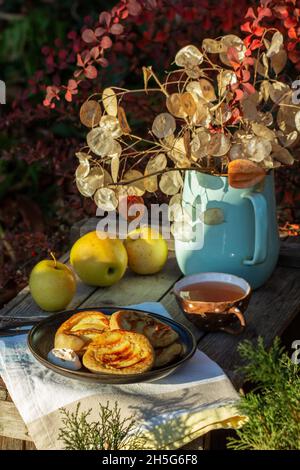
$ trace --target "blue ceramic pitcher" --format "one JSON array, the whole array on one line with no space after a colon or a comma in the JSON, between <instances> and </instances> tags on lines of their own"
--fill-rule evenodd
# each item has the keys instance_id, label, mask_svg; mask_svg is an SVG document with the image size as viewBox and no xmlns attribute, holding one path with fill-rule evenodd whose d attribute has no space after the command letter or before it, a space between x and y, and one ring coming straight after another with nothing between
<instances>
[{"instance_id":1,"label":"blue ceramic pitcher","mask_svg":"<svg viewBox=\"0 0 300 470\"><path fill-rule=\"evenodd\" d=\"M279 252L279 237L277 223L273 173L266 176L264 183L251 188L243 189L230 188L227 176L214 176L193 171L186 172L183 194L183 205L193 220L194 230L197 235L192 241L175 241L176 257L181 271L186 275L209 271L229 273L239 276L247 280L254 289L263 285L272 273L277 263Z\"/></svg>"}]
</instances>

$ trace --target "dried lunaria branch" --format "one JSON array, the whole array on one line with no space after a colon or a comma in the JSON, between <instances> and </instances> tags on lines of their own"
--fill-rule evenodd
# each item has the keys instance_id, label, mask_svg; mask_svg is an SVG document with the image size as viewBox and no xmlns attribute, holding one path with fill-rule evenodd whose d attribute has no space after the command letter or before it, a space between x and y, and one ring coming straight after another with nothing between
<instances>
[{"instance_id":1,"label":"dried lunaria branch","mask_svg":"<svg viewBox=\"0 0 300 470\"><path fill-rule=\"evenodd\" d=\"M162 83L150 67L143 67L144 88L135 90L113 87L104 89L101 95L93 95L81 106L80 117L82 124L89 128L87 139L88 153L85 148L76 154L79 164L76 173L76 183L81 194L87 197L93 197L98 207L104 210L116 210L120 196L142 196L146 191L152 193L160 190L178 203L183 183L182 174L189 169L217 175L225 172L229 174L229 182L235 187L244 187L261 181L269 170L284 164L291 165L294 159L291 152L299 147L300 117L300 106L292 101L293 92L290 86L277 78L286 65L286 54L281 33L272 28L265 32L255 52L255 56L239 37L231 34L217 39L204 39L200 49L193 45L184 46L175 56L176 69L168 72ZM131 129L122 100L127 94L157 92L164 95L166 109L155 117L146 137L136 136ZM149 86L150 82L155 82L155 87Z\"/></svg>"}]
</instances>

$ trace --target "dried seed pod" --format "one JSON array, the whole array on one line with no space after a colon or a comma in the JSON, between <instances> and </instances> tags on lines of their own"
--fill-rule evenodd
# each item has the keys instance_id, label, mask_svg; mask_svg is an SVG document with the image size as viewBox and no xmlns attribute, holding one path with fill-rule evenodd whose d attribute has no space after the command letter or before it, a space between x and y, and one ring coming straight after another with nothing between
<instances>
[{"instance_id":1,"label":"dried seed pod","mask_svg":"<svg viewBox=\"0 0 300 470\"><path fill-rule=\"evenodd\" d=\"M168 218L170 222L175 221L176 216L182 207L182 195L178 193L176 194L170 198L168 210Z\"/></svg>"},{"instance_id":2,"label":"dried seed pod","mask_svg":"<svg viewBox=\"0 0 300 470\"><path fill-rule=\"evenodd\" d=\"M119 156L117 155L116 155L112 157L111 162L111 173L112 179L114 183L117 182L118 178L120 162Z\"/></svg>"},{"instance_id":3,"label":"dried seed pod","mask_svg":"<svg viewBox=\"0 0 300 470\"><path fill-rule=\"evenodd\" d=\"M238 36L230 34L230 35L223 36L221 39L222 44L225 50L225 51L220 53L220 59L225 65L230 66L231 64L229 59L227 55L228 48L232 48L236 49L238 59L240 62L244 59L246 50L246 45L245 47L244 43Z\"/></svg>"},{"instance_id":4,"label":"dried seed pod","mask_svg":"<svg viewBox=\"0 0 300 470\"><path fill-rule=\"evenodd\" d=\"M179 171L170 171L168 172L163 174L161 177L159 184L160 189L164 194L169 195L171 196L175 194L179 191L183 184L183 181L181 175Z\"/></svg>"},{"instance_id":5,"label":"dried seed pod","mask_svg":"<svg viewBox=\"0 0 300 470\"><path fill-rule=\"evenodd\" d=\"M172 147L168 153L168 155L174 162L178 168L184 168L189 167L190 163L190 160L188 159L185 147L184 138L180 138L175 140L172 146Z\"/></svg>"},{"instance_id":6,"label":"dried seed pod","mask_svg":"<svg viewBox=\"0 0 300 470\"><path fill-rule=\"evenodd\" d=\"M128 123L125 111L123 107L119 106L118 109L118 120L123 133L124 134L129 134L131 133L131 129Z\"/></svg>"},{"instance_id":7,"label":"dried seed pod","mask_svg":"<svg viewBox=\"0 0 300 470\"><path fill-rule=\"evenodd\" d=\"M226 135L222 133L215 133L217 134L212 134L210 141L207 148L208 154L208 155L217 156L223 156L227 154L231 146L230 138Z\"/></svg>"},{"instance_id":8,"label":"dried seed pod","mask_svg":"<svg viewBox=\"0 0 300 470\"><path fill-rule=\"evenodd\" d=\"M196 102L195 101L193 97L190 92L186 92L181 95L181 99L182 107L185 113L189 116L193 116L197 110Z\"/></svg>"},{"instance_id":9,"label":"dried seed pod","mask_svg":"<svg viewBox=\"0 0 300 470\"><path fill-rule=\"evenodd\" d=\"M97 101L93 100L89 100L84 102L80 109L80 120L82 124L89 128L92 128L98 126L102 115L100 104Z\"/></svg>"},{"instance_id":10,"label":"dried seed pod","mask_svg":"<svg viewBox=\"0 0 300 470\"><path fill-rule=\"evenodd\" d=\"M177 66L186 68L191 69L196 66L201 64L203 61L203 55L198 48L193 45L188 45L179 50L180 51L176 54L175 61L175 62Z\"/></svg>"},{"instance_id":11,"label":"dried seed pod","mask_svg":"<svg viewBox=\"0 0 300 470\"><path fill-rule=\"evenodd\" d=\"M123 179L123 181L128 183L126 186L126 190L127 194L131 196L131 195L142 196L145 192L144 184L143 179L140 179L131 183L130 181L135 179L142 178L144 176L140 171L132 169L133 170L129 170L124 174Z\"/></svg>"},{"instance_id":12,"label":"dried seed pod","mask_svg":"<svg viewBox=\"0 0 300 470\"><path fill-rule=\"evenodd\" d=\"M111 116L106 115L101 118L100 125L101 129L111 136L112 138L116 139L122 136L123 132L118 119L117 117Z\"/></svg>"},{"instance_id":13,"label":"dried seed pod","mask_svg":"<svg viewBox=\"0 0 300 470\"><path fill-rule=\"evenodd\" d=\"M229 163L228 168L229 186L239 189L248 188L253 186L263 181L265 177L265 173L264 169L260 167L252 161L241 159L237 159Z\"/></svg>"},{"instance_id":14,"label":"dried seed pod","mask_svg":"<svg viewBox=\"0 0 300 470\"><path fill-rule=\"evenodd\" d=\"M76 179L80 179L84 178L88 175L90 171L90 167L89 160L85 159L86 160L81 160L79 165L76 170L75 177L76 175Z\"/></svg>"},{"instance_id":15,"label":"dried seed pod","mask_svg":"<svg viewBox=\"0 0 300 470\"><path fill-rule=\"evenodd\" d=\"M162 113L155 117L152 127L152 131L154 135L160 139L168 136L173 134L176 128L176 122L174 118L171 114L167 113Z\"/></svg>"},{"instance_id":16,"label":"dried seed pod","mask_svg":"<svg viewBox=\"0 0 300 470\"><path fill-rule=\"evenodd\" d=\"M90 131L87 135L87 143L90 148L96 155L104 157L112 150L114 145L114 141L111 135L106 131L100 127L96 127Z\"/></svg>"},{"instance_id":17,"label":"dried seed pod","mask_svg":"<svg viewBox=\"0 0 300 470\"><path fill-rule=\"evenodd\" d=\"M116 94L112 88L105 88L103 91L102 96L102 100L104 108L108 115L116 117L118 112L118 107Z\"/></svg>"},{"instance_id":18,"label":"dried seed pod","mask_svg":"<svg viewBox=\"0 0 300 470\"><path fill-rule=\"evenodd\" d=\"M285 148L278 146L277 150L272 153L272 158L278 161L283 164L287 165L291 165L294 163L294 159L290 152Z\"/></svg>"},{"instance_id":19,"label":"dried seed pod","mask_svg":"<svg viewBox=\"0 0 300 470\"><path fill-rule=\"evenodd\" d=\"M174 93L170 95L169 95L166 100L166 106L169 112L174 116L181 118L185 118L186 114L182 106L182 102L181 97L182 99L182 94L180 93Z\"/></svg>"},{"instance_id":20,"label":"dried seed pod","mask_svg":"<svg viewBox=\"0 0 300 470\"><path fill-rule=\"evenodd\" d=\"M98 208L99 208L105 211L113 211L117 208L118 204L118 199L116 195L114 190L109 188L101 188L96 191L96 192L94 196L94 200Z\"/></svg>"},{"instance_id":21,"label":"dried seed pod","mask_svg":"<svg viewBox=\"0 0 300 470\"><path fill-rule=\"evenodd\" d=\"M223 43L220 41L219 41L212 39L207 38L203 40L202 45L202 49L209 53L218 53L225 52L225 48Z\"/></svg>"},{"instance_id":22,"label":"dried seed pod","mask_svg":"<svg viewBox=\"0 0 300 470\"><path fill-rule=\"evenodd\" d=\"M254 133L257 136L270 141L274 141L276 138L275 132L267 127L263 124L257 122L253 122L251 126Z\"/></svg>"},{"instance_id":23,"label":"dried seed pod","mask_svg":"<svg viewBox=\"0 0 300 470\"><path fill-rule=\"evenodd\" d=\"M259 162L263 162L265 158L267 158L270 154L272 150L272 145L270 141L260 137L254 137L249 140L249 141L246 146L246 150L247 154L252 161L259 163Z\"/></svg>"}]
</instances>

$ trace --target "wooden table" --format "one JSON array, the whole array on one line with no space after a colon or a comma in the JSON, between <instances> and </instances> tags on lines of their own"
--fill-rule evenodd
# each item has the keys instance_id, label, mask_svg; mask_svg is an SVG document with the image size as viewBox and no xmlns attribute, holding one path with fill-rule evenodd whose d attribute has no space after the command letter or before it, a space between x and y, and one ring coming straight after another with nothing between
<instances>
[{"instance_id":1,"label":"wooden table","mask_svg":"<svg viewBox=\"0 0 300 470\"><path fill-rule=\"evenodd\" d=\"M109 288L96 288L84 285L79 281L77 292L69 308L97 307L106 305L117 305L122 306L144 302L155 301L160 301L171 314L173 318L187 325L194 333L199 341L199 348L223 368L238 389L242 384L242 377L235 373L235 369L239 364L239 357L236 351L239 343L244 339L254 340L259 335L263 336L268 347L276 336L280 336L300 311L300 281L299 256L299 246L288 242L284 243L280 264L276 269L272 277L264 287L253 293L246 315L247 327L243 334L237 336L233 336L223 333L204 333L199 331L187 321L179 310L172 292L173 285L182 276L175 260L174 253L170 252L169 260L162 272L156 275L148 276L138 276L128 271L123 279L115 285ZM0 381L0 448L19 449L30 449L34 448L25 426L18 412L9 397L4 384ZM27 286L23 291L0 311L0 314L4 314L23 316L42 313L32 299ZM63 262L68 262L68 254L61 258ZM73 233L73 238L77 238Z\"/></svg>"}]
</instances>

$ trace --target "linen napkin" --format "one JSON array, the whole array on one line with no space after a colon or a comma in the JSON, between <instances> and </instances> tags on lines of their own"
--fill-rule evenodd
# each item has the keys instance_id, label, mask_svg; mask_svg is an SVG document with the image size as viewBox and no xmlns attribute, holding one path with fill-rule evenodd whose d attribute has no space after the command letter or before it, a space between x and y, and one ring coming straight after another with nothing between
<instances>
[{"instance_id":1,"label":"linen napkin","mask_svg":"<svg viewBox=\"0 0 300 470\"><path fill-rule=\"evenodd\" d=\"M31 437L38 449L63 449L63 443L57 438L62 425L62 417L61 408L71 412L76 410L76 406L80 402L80 412L92 409L90 419L95 421L99 412L99 403L104 404L109 403L112 408L116 401L121 410L121 416L125 418L133 415L138 426L139 434L145 437L145 449L175 449L187 444L213 429L224 428L237 428L242 424L245 418L239 415L236 406L239 397L231 383L220 367L199 350L195 354L190 360L172 374L155 382L124 385L90 384L61 376L44 367L33 357L28 348L25 335L5 338L0 341L0 373L15 404L27 427ZM144 303L133 307L171 317L160 303Z\"/></svg>"}]
</instances>

